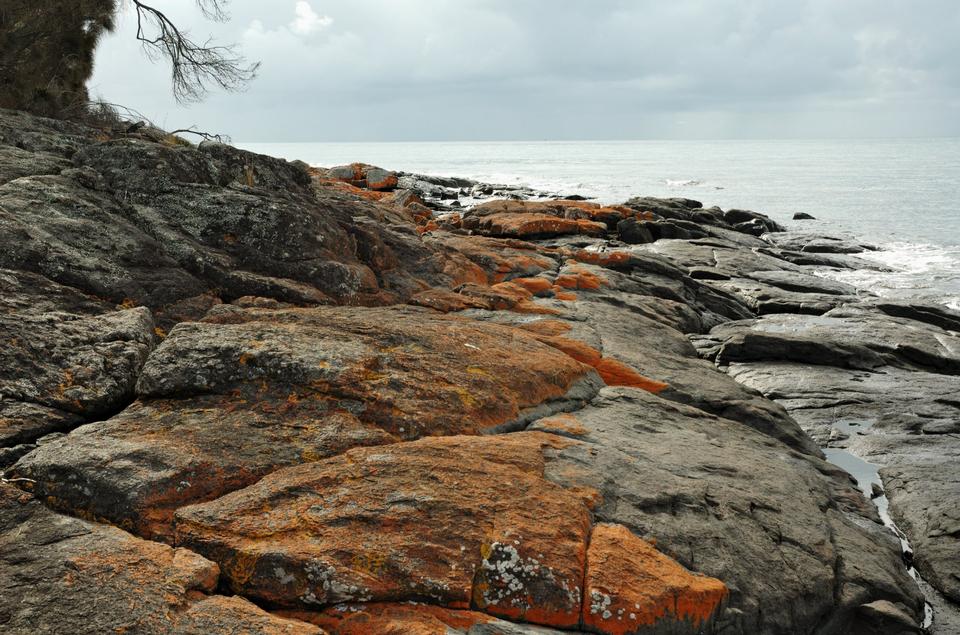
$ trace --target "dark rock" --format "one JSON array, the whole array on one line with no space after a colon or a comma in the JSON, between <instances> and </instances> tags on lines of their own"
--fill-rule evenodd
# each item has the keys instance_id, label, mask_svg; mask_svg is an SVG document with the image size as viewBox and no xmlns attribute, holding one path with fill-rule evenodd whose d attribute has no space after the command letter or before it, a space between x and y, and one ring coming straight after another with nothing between
<instances>
[{"instance_id":1,"label":"dark rock","mask_svg":"<svg viewBox=\"0 0 960 635\"><path fill-rule=\"evenodd\" d=\"M793 220L816 220L815 217L807 213L802 212L798 212L793 215Z\"/></svg>"},{"instance_id":2,"label":"dark rock","mask_svg":"<svg viewBox=\"0 0 960 635\"><path fill-rule=\"evenodd\" d=\"M915 619L922 612L922 598L904 569L896 564L900 545L883 528L852 511L829 510L824 516L817 510L847 485L824 475L836 473L819 459L791 452L783 455L783 446L749 428L630 388L607 388L589 407L568 418L555 417L538 422L534 428L570 435L580 442L563 448L546 466L546 476L566 486L596 487L604 499L594 512L600 521L623 524L686 567L726 581L732 592L720 620L733 632L800 632L809 628L831 633L845 633L859 621L858 606L881 598L901 602ZM774 599L781 594L804 599L785 605ZM830 627L820 624L824 615L830 615ZM854 491L849 500L866 501ZM783 504L782 491L788 491L789 504ZM799 546L814 544L819 548L810 551ZM834 569L838 559L846 566ZM750 469L743 469L748 455Z\"/></svg>"},{"instance_id":3,"label":"dark rock","mask_svg":"<svg viewBox=\"0 0 960 635\"><path fill-rule=\"evenodd\" d=\"M701 340L704 350L711 348L707 341L712 341L715 350L708 354L721 364L752 361L791 361L863 370L868 370L887 365L953 375L960 374L960 337L933 326L910 320L885 316L859 308L846 307L833 310L821 316L772 315L759 320L731 323L716 327L707 340Z\"/></svg>"},{"instance_id":4,"label":"dark rock","mask_svg":"<svg viewBox=\"0 0 960 635\"><path fill-rule=\"evenodd\" d=\"M653 234L647 225L647 223L639 222L634 218L630 218L622 220L618 223L617 228L618 238L625 243L630 244L640 244L651 243L655 241Z\"/></svg>"},{"instance_id":5,"label":"dark rock","mask_svg":"<svg viewBox=\"0 0 960 635\"><path fill-rule=\"evenodd\" d=\"M724 220L735 228L750 234L757 235L770 232L782 232L786 229L765 215L747 210L731 209L724 213Z\"/></svg>"},{"instance_id":6,"label":"dark rock","mask_svg":"<svg viewBox=\"0 0 960 635\"><path fill-rule=\"evenodd\" d=\"M790 251L812 253L841 254L854 254L877 249L874 247L849 239L815 233L794 231L790 232L784 232L763 236L765 240L781 249Z\"/></svg>"}]
</instances>

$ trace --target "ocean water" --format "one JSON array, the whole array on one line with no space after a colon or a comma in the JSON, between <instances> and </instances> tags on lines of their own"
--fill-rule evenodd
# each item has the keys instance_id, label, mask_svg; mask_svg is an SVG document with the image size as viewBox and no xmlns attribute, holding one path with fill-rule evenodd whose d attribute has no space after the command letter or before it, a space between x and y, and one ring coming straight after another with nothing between
<instances>
[{"instance_id":1,"label":"ocean water","mask_svg":"<svg viewBox=\"0 0 960 635\"><path fill-rule=\"evenodd\" d=\"M882 248L865 256L895 271L888 273L862 271L834 274L837 278L893 299L941 303L960 310L960 139L921 140L531 142L324 143L237 144L250 150L322 167L360 161L395 170L447 176L460 176L493 183L518 184L567 195L576 193L596 198L599 202L616 203L638 195L694 198L709 206L750 209L768 214L788 227L856 237ZM795 211L815 215L817 221L791 221Z\"/></svg>"}]
</instances>

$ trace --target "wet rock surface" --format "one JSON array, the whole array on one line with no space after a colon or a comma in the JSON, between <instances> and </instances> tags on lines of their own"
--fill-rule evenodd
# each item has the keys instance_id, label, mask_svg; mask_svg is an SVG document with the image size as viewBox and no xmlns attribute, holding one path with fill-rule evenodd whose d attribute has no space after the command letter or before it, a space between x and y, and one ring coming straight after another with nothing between
<instances>
[{"instance_id":1,"label":"wet rock surface","mask_svg":"<svg viewBox=\"0 0 960 635\"><path fill-rule=\"evenodd\" d=\"M846 473L823 459L841 446L880 465L890 513L912 543L919 572L948 598L956 599L956 379L960 376L959 317L944 309L886 302L829 279L830 269L859 267L860 243L791 232L755 211L709 209L689 199L636 198L617 206L453 178L394 173L364 164L317 170L216 144L174 145L1 111L0 116L0 501L0 629L5 632L340 633L879 633L917 632L924 601L882 516ZM855 418L867 434L838 431L838 421Z\"/></svg>"}]
</instances>

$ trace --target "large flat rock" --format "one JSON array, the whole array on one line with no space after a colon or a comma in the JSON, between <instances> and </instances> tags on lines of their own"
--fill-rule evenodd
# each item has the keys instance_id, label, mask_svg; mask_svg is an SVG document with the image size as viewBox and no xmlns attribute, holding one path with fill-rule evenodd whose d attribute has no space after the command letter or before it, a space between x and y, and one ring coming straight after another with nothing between
<instances>
[{"instance_id":1,"label":"large flat rock","mask_svg":"<svg viewBox=\"0 0 960 635\"><path fill-rule=\"evenodd\" d=\"M211 595L215 590L220 572L217 565L193 552L139 539L118 529L55 514L19 490L0 483L0 630L9 634L70 633L96 635L115 632L196 634L218 632L237 632L299 635L318 634L322 631L308 624L275 617L243 599Z\"/></svg>"},{"instance_id":2,"label":"large flat rock","mask_svg":"<svg viewBox=\"0 0 960 635\"><path fill-rule=\"evenodd\" d=\"M859 622L859 607L874 600L892 598L916 618L922 610L922 596L899 561L899 543L880 524L867 500L851 486L844 473L818 458L787 449L782 443L742 425L629 388L606 388L590 406L574 414L545 419L533 426L581 441L565 447L546 466L547 477L567 486L597 488L603 500L594 512L597 520L623 525L687 568L723 581L730 590L727 610L718 618L720 629L751 633L846 632Z\"/></svg>"},{"instance_id":3,"label":"large flat rock","mask_svg":"<svg viewBox=\"0 0 960 635\"><path fill-rule=\"evenodd\" d=\"M360 309L352 308L265 310L216 307L204 322L179 324L147 361L138 383L139 401L111 420L86 426L23 457L15 470L18 475L37 481L33 488L61 508L104 518L148 536L169 536L171 513L180 506L213 498L250 483L275 469L338 454L354 446L382 444L432 435L477 434L523 428L531 419L578 407L594 395L602 383L594 370L520 329L446 316L415 308Z\"/></svg>"},{"instance_id":4,"label":"large flat rock","mask_svg":"<svg viewBox=\"0 0 960 635\"><path fill-rule=\"evenodd\" d=\"M907 318L888 316L868 309L851 306L833 310L821 316L772 315L756 320L727 323L714 328L708 337L697 340L698 348L721 364L756 361L788 361L866 370L888 365L909 369L956 375L960 373L960 336L933 325Z\"/></svg>"},{"instance_id":5,"label":"large flat rock","mask_svg":"<svg viewBox=\"0 0 960 635\"><path fill-rule=\"evenodd\" d=\"M592 488L564 488L543 477L550 453L578 443L553 434L525 432L493 438L455 437L352 450L341 457L278 471L255 485L206 504L184 508L177 513L177 539L222 563L233 589L274 603L322 607L340 602L385 602L421 599L453 608L471 607L496 616L562 628L576 628L583 624L595 633L621 633L650 628L649 632L696 633L716 616L728 592L722 581L695 575L622 527L592 526L590 509L597 499ZM625 612L627 604L641 607Z\"/></svg>"}]
</instances>

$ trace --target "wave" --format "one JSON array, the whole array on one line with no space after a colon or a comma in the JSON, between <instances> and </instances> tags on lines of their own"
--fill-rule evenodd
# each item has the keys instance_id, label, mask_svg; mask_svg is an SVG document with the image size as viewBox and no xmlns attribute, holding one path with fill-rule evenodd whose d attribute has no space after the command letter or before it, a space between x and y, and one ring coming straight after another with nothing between
<instances>
[{"instance_id":1,"label":"wave","mask_svg":"<svg viewBox=\"0 0 960 635\"><path fill-rule=\"evenodd\" d=\"M820 275L847 283L859 288L867 290L879 296L897 300L941 304L960 311L960 247L949 247L925 243L893 242L879 245L879 250L858 254L859 258L881 265L887 270L823 270Z\"/></svg>"}]
</instances>

